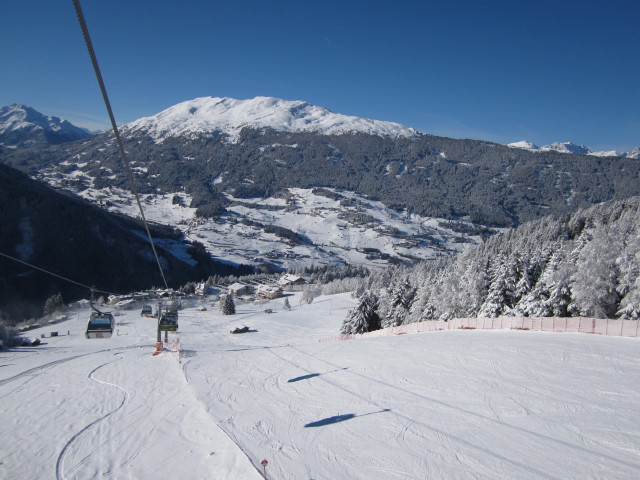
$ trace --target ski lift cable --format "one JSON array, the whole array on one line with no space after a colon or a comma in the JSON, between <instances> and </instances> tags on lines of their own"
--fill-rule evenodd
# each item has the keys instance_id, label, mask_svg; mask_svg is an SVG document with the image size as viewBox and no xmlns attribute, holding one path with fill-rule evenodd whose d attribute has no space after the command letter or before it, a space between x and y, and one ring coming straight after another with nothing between
<instances>
[{"instance_id":1,"label":"ski lift cable","mask_svg":"<svg viewBox=\"0 0 640 480\"><path fill-rule=\"evenodd\" d=\"M118 295L118 294L104 290L97 289L93 287L88 286L73 280L57 274L36 266L24 261L4 253L0 252L0 256L5 257L9 259L45 273L81 287L86 288L92 291L109 294L110 295Z\"/></svg>"},{"instance_id":2,"label":"ski lift cable","mask_svg":"<svg viewBox=\"0 0 640 480\"><path fill-rule=\"evenodd\" d=\"M74 7L78 19L94 70L103 98L110 120L119 151L125 167L130 185L131 190L135 197L148 238L163 281L166 289L169 288L153 241L136 186L132 170L124 148L123 142L118 129L97 60L89 34L88 28L81 8L79 0L73 0Z\"/></svg>"}]
</instances>

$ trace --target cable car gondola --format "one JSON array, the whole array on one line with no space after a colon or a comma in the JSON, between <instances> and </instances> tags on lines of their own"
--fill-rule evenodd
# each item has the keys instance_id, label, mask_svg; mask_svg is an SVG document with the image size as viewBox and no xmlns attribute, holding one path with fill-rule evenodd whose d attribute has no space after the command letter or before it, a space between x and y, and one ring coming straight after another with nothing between
<instances>
[{"instance_id":1,"label":"cable car gondola","mask_svg":"<svg viewBox=\"0 0 640 480\"><path fill-rule=\"evenodd\" d=\"M152 307L150 305L146 305L142 308L141 312L141 316L148 317L153 317Z\"/></svg>"},{"instance_id":2,"label":"cable car gondola","mask_svg":"<svg viewBox=\"0 0 640 480\"><path fill-rule=\"evenodd\" d=\"M159 330L167 332L170 331L174 332L178 330L178 319L177 315L171 312L167 312L169 313L162 314L159 320L158 325Z\"/></svg>"},{"instance_id":3,"label":"cable car gondola","mask_svg":"<svg viewBox=\"0 0 640 480\"><path fill-rule=\"evenodd\" d=\"M112 336L115 325L115 320L113 315L108 312L105 313L97 311L91 313L87 326L85 335L87 339L98 338L109 338Z\"/></svg>"}]
</instances>

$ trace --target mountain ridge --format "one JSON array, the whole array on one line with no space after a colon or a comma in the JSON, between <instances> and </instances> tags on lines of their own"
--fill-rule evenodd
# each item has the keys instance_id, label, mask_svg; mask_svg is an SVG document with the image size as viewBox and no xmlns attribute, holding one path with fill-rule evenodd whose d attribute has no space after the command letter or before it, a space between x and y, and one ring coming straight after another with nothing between
<instances>
[{"instance_id":1,"label":"mountain ridge","mask_svg":"<svg viewBox=\"0 0 640 480\"><path fill-rule=\"evenodd\" d=\"M292 101L259 96L252 99L240 100L227 97L202 97L182 102L166 109L153 116L145 117L121 126L123 134L145 133L160 143L172 137L184 136L189 137L223 133L227 135L232 142L237 142L242 128L271 128L278 131L289 132L317 132L323 134L336 134L356 132L397 137L408 137L419 134L416 130L397 123L363 118L334 113L327 109L301 101Z\"/></svg>"},{"instance_id":2,"label":"mountain ridge","mask_svg":"<svg viewBox=\"0 0 640 480\"><path fill-rule=\"evenodd\" d=\"M632 159L560 153L555 151L533 152L484 141L452 139L425 134L398 138L360 133L322 135L315 132L291 132L243 127L236 142L230 142L227 135L214 134L194 137L171 137L161 142L141 131L131 131L122 135L141 193L183 192L190 194L190 204L200 216L214 217L223 213L229 204L226 194L238 198L267 198L291 188L335 188L383 202L387 207L420 215L454 220L461 219L491 227L506 227L551 214L561 214L596 203L640 194L640 162ZM129 181L111 134L106 133L84 140L60 145L2 152L0 160L35 177L77 192L90 186L97 189L113 187L129 189Z\"/></svg>"},{"instance_id":3,"label":"mountain ridge","mask_svg":"<svg viewBox=\"0 0 640 480\"><path fill-rule=\"evenodd\" d=\"M610 151L595 151L590 147L583 145L578 145L570 141L560 142L555 142L551 144L539 147L532 142L525 140L513 142L506 145L511 148L517 148L535 152L556 151L560 153L565 153L587 155L603 157L620 157L625 158L640 159L640 147L636 147L627 152L619 152L614 150Z\"/></svg>"},{"instance_id":4,"label":"mountain ridge","mask_svg":"<svg viewBox=\"0 0 640 480\"><path fill-rule=\"evenodd\" d=\"M64 143L89 137L94 134L86 129L74 125L66 120L50 115L45 115L30 107L20 104L14 104L0 108L0 146L16 148Z\"/></svg>"}]
</instances>

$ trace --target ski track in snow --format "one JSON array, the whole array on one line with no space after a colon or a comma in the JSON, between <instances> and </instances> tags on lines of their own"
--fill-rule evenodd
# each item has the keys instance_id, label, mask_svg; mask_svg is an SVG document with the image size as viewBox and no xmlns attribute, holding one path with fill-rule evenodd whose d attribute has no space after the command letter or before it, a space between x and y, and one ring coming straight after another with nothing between
<instances>
[{"instance_id":1,"label":"ski track in snow","mask_svg":"<svg viewBox=\"0 0 640 480\"><path fill-rule=\"evenodd\" d=\"M115 387L124 393L121 403L115 408L94 421L88 424L67 441L59 455L56 464L56 480L64 480L64 460L67 452L76 441L89 430L97 424L104 421L123 407L128 400L129 396L129 392L117 384L98 379L94 376L97 371L112 363L114 361L103 364L92 370L88 376L89 379L100 384ZM100 448L95 448L70 469L70 474L97 453ZM120 356L118 360L122 360L124 357Z\"/></svg>"},{"instance_id":2,"label":"ski track in snow","mask_svg":"<svg viewBox=\"0 0 640 480\"><path fill-rule=\"evenodd\" d=\"M133 345L135 346L124 347L113 349L107 349L64 358L43 364L36 367L32 368L0 381L0 387L7 383L22 379L27 376L31 377L24 383L26 383L34 379L39 375L51 368L82 357L99 354L104 352L136 348L140 348L140 345ZM0 397L1 399L8 394L6 394Z\"/></svg>"},{"instance_id":3,"label":"ski track in snow","mask_svg":"<svg viewBox=\"0 0 640 480\"><path fill-rule=\"evenodd\" d=\"M278 480L366 478L370 480L474 479L634 479L640 476L639 414L633 401L640 393L640 371L635 360L637 340L584 335L525 332L440 332L321 344L318 340L333 334L353 301L347 294L317 298L312 305L299 304L290 296L291 312L283 308L282 299L264 304L238 304L236 316L224 316L214 310L200 312L188 306L180 312L180 352L151 357L155 335L154 321L139 316L138 312L125 312L117 337L91 341L75 334L49 339L47 345L0 353L1 420L13 441L1 445L0 478L45 478L55 472L56 480L95 478L151 478L160 472L189 479L262 479L260 460L269 459L268 478ZM252 332L230 336L230 327L247 324Z\"/></svg>"},{"instance_id":4,"label":"ski track in snow","mask_svg":"<svg viewBox=\"0 0 640 480\"><path fill-rule=\"evenodd\" d=\"M370 405L375 409L380 409L380 413L388 411L401 419L408 425L413 424L437 434L439 438L443 439L451 446L450 438L470 449L478 451L483 455L494 456L501 461L506 462L536 475L540 478L552 478L546 473L494 453L488 445L477 445L431 425L419 422L408 413L401 413L387 408L371 399L371 397L354 391L343 384L326 378L320 379L334 388L342 391ZM377 383L389 388L399 390L409 395L415 395L413 392L396 387L368 376L352 372L347 373L359 376L372 383ZM481 420L492 420L471 412L463 411L462 413L466 420L482 426ZM310 356L314 359L337 369L342 368L334 363L302 351L294 347L290 347L301 354ZM268 351L279 359L311 374L311 370L305 369L298 364L274 352L272 349ZM427 400L455 410L459 410L455 407L428 397ZM384 473L394 474L390 470ZM405 426L404 431L409 429ZM367 415L356 415L355 417ZM553 441L553 438L547 439Z\"/></svg>"},{"instance_id":5,"label":"ski track in snow","mask_svg":"<svg viewBox=\"0 0 640 480\"><path fill-rule=\"evenodd\" d=\"M509 425L499 420L499 413L494 411L496 418L492 418L472 411L465 410L434 398L425 397L416 393L356 372L348 371L348 375L357 375L372 383L380 384L387 388L398 390L410 396L416 396L428 401L450 409L461 416L467 421L484 428L487 423L495 423L501 426L513 429L528 436L535 436L551 444L555 444L560 448L583 451L588 454L593 453L587 448L568 443L539 433ZM463 438L456 437L450 433L422 423L421 427L435 433L446 441L451 447L451 442L447 439L452 438L471 449L479 451L482 455L494 456L503 462L509 463L542 478L554 478L547 473L524 464L502 456L493 452L490 446L485 444L476 445ZM353 391L343 384L326 378L321 378L320 380L359 399L369 403L375 408L386 409L383 405L375 402L369 397ZM339 365L314 355L312 355L297 348L290 347L303 355L307 355L318 361L337 369L342 369ZM410 424L420 424L408 413L402 413L391 410L393 414ZM310 373L311 371L302 367L288 359L277 354L272 350L268 351L281 360ZM628 462L623 462L615 458L603 456L609 461L621 464L626 467L637 468L638 466ZM567 411L570 415L572 405L568 405ZM409 430L406 426L404 431Z\"/></svg>"}]
</instances>

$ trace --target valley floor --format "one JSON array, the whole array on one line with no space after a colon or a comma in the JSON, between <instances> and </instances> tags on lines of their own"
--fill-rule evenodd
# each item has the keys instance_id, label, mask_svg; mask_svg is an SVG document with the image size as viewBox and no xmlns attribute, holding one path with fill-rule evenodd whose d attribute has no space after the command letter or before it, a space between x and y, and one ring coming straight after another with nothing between
<instances>
[{"instance_id":1,"label":"valley floor","mask_svg":"<svg viewBox=\"0 0 640 480\"><path fill-rule=\"evenodd\" d=\"M322 344L319 339L335 335L346 312L356 302L347 294L318 297L311 305L301 304L297 295L289 298L291 311L285 309L281 298L266 304L238 304L236 316L224 316L208 304L206 312L190 307L180 311L180 332L169 336L166 352L152 357L156 320L139 316L139 309L118 315L118 334L109 339L86 340L83 331L87 310L73 311L66 322L27 333L31 336L47 335L42 345L0 352L0 421L4 428L0 448L0 477L73 479L104 478L146 479L168 474L187 479L262 479L260 461L267 458L270 479L592 479L601 478L634 479L640 477L640 368L638 339L515 331L448 331ZM231 336L230 328L248 325L250 332ZM168 350L178 336L181 344L180 354Z\"/></svg>"}]
</instances>

